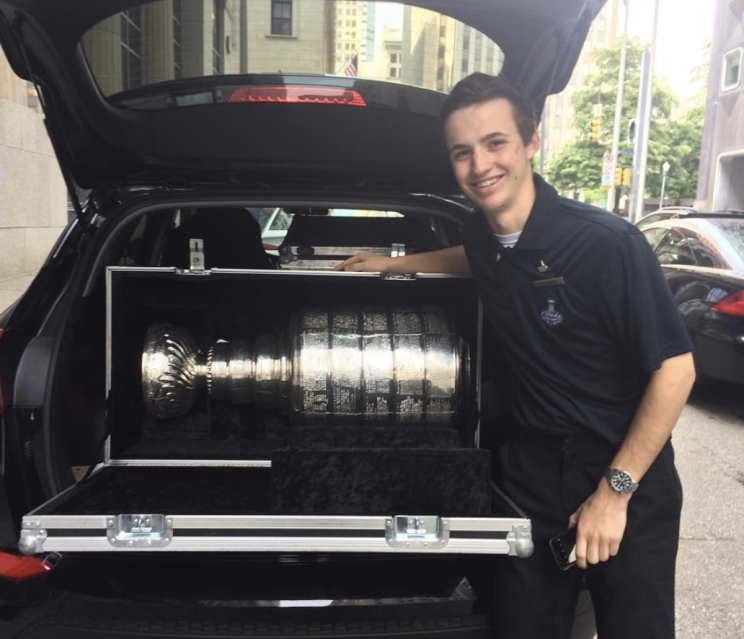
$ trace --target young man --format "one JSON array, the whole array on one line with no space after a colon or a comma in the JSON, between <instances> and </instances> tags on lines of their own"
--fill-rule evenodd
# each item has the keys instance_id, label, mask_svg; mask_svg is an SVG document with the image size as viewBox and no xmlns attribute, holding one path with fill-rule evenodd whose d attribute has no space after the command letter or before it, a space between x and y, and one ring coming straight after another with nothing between
<instances>
[{"instance_id":1,"label":"young man","mask_svg":"<svg viewBox=\"0 0 744 639\"><path fill-rule=\"evenodd\" d=\"M600 639L674 637L674 576L682 495L669 438L694 381L691 344L656 259L640 231L617 216L558 196L554 189L532 171L531 161L539 146L534 107L504 80L477 73L460 82L445 102L443 114L444 137L456 180L478 209L463 230L464 247L394 259L358 255L341 264L339 269L392 272L472 272L510 378L511 412L516 432L499 453L503 488L531 517L536 551L530 559L499 562L494 618L499 638L559 639L569 637L582 571L557 569L547 542L570 526L577 529L576 555L593 598Z\"/></svg>"}]
</instances>

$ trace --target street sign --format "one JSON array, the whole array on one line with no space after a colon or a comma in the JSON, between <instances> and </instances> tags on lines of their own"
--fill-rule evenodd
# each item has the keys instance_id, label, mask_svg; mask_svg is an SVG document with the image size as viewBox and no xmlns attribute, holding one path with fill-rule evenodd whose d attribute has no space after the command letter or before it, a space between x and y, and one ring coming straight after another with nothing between
<instances>
[{"instance_id":1,"label":"street sign","mask_svg":"<svg viewBox=\"0 0 744 639\"><path fill-rule=\"evenodd\" d=\"M609 188L613 186L613 174L609 173L603 173L602 176L602 181L601 183L603 188Z\"/></svg>"},{"instance_id":2,"label":"street sign","mask_svg":"<svg viewBox=\"0 0 744 639\"><path fill-rule=\"evenodd\" d=\"M603 174L611 174L613 170L614 166L614 157L612 153L605 153L603 156L603 171L602 169Z\"/></svg>"},{"instance_id":3,"label":"street sign","mask_svg":"<svg viewBox=\"0 0 744 639\"><path fill-rule=\"evenodd\" d=\"M621 152L621 155L626 156L633 156L634 153L633 150L625 150Z\"/></svg>"}]
</instances>

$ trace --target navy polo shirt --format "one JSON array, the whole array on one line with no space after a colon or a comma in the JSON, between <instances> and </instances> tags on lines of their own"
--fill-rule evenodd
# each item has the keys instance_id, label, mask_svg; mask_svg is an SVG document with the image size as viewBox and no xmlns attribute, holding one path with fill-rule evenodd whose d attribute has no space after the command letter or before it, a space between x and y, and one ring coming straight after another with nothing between
<instances>
[{"instance_id":1,"label":"navy polo shirt","mask_svg":"<svg viewBox=\"0 0 744 639\"><path fill-rule=\"evenodd\" d=\"M593 433L616 445L623 440L651 374L666 359L693 350L688 332L673 300L655 255L638 229L616 215L582 203L563 198L539 176L535 175L536 201L517 245L512 249L502 249L482 212L476 212L466 223L463 232L464 247L483 302L485 316L493 330L511 381L512 411L517 427L538 434L568 437Z\"/></svg>"}]
</instances>

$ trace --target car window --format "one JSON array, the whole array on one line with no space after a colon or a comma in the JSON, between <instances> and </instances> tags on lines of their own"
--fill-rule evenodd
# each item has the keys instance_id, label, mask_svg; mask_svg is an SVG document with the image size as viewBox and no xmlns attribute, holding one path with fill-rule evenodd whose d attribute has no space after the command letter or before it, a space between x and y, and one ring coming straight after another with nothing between
<instances>
[{"instance_id":1,"label":"car window","mask_svg":"<svg viewBox=\"0 0 744 639\"><path fill-rule=\"evenodd\" d=\"M689 229L680 229L685 237L688 245L694 256L696 265L709 268L728 268L725 260L720 254L712 240L703 234L699 234Z\"/></svg>"},{"instance_id":2,"label":"car window","mask_svg":"<svg viewBox=\"0 0 744 639\"><path fill-rule=\"evenodd\" d=\"M730 245L744 262L744 218L710 218L710 223L717 227L723 234Z\"/></svg>"},{"instance_id":3,"label":"car window","mask_svg":"<svg viewBox=\"0 0 744 639\"><path fill-rule=\"evenodd\" d=\"M287 212L282 209L280 209L272 221L270 226L270 230L275 231L286 231L292 223L293 215Z\"/></svg>"},{"instance_id":4,"label":"car window","mask_svg":"<svg viewBox=\"0 0 744 639\"><path fill-rule=\"evenodd\" d=\"M258 223L262 231L267 230L267 226L270 222L273 214L276 209L274 207L268 208L256 208L250 207L247 209L254 218Z\"/></svg>"},{"instance_id":5,"label":"car window","mask_svg":"<svg viewBox=\"0 0 744 639\"><path fill-rule=\"evenodd\" d=\"M644 236L651 246L653 249L658 245L660 240L668 233L669 229L665 228L655 228L651 229L647 229L642 232Z\"/></svg>"},{"instance_id":6,"label":"car window","mask_svg":"<svg viewBox=\"0 0 744 639\"><path fill-rule=\"evenodd\" d=\"M655 251L661 264L672 265L696 265L695 258L686 238L677 230L672 230L661 242Z\"/></svg>"},{"instance_id":7,"label":"car window","mask_svg":"<svg viewBox=\"0 0 744 639\"><path fill-rule=\"evenodd\" d=\"M384 1L286 0L160 0L115 13L87 31L80 43L95 81L105 97L171 81L179 81L171 107L240 101L206 86L198 92L187 93L185 80L196 80L216 76L287 74L348 77L380 80L447 93L458 81L476 71L499 75L505 58L497 44L476 29L431 10ZM251 101L276 102L278 92L253 92Z\"/></svg>"}]
</instances>

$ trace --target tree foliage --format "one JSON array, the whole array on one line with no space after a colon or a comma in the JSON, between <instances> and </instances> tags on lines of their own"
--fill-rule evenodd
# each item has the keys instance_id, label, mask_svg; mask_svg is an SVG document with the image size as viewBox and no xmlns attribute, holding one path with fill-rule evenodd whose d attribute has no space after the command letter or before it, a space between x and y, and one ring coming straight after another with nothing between
<instances>
[{"instance_id":1,"label":"tree foliage","mask_svg":"<svg viewBox=\"0 0 744 639\"><path fill-rule=\"evenodd\" d=\"M588 78L587 86L573 95L574 116L574 129L580 132L578 139L555 156L549 164L546 173L549 181L561 191L575 195L581 191L587 200L598 201L601 195L602 155L612 150L612 137L620 61L620 42L614 46L595 50L596 72ZM662 166L666 160L670 165L665 191L665 200L695 199L705 102L701 101L682 113L679 108L679 101L669 88L654 82L645 191L645 197L658 197L661 190ZM632 155L623 155L623 151L633 151L632 146L627 139L628 124L637 114L642 53L644 49L637 41L628 41L618 167L632 168ZM600 143L589 141L590 123L597 108L600 104L603 136Z\"/></svg>"}]
</instances>

